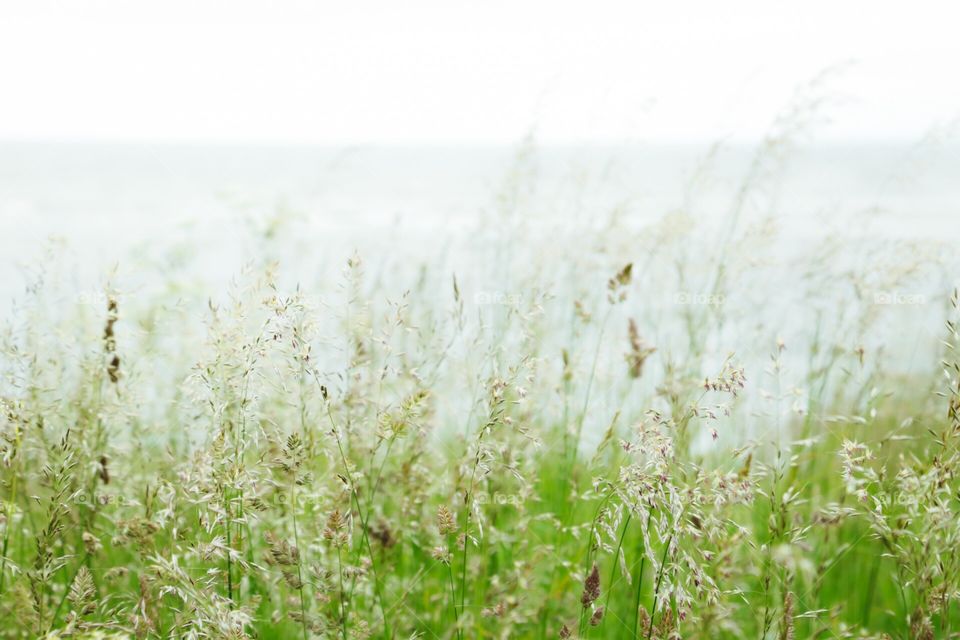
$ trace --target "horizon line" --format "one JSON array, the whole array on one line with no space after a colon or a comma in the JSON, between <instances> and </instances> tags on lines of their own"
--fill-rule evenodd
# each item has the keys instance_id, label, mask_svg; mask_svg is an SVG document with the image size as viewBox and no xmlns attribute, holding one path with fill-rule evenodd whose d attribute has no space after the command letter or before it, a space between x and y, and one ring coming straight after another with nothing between
<instances>
[{"instance_id":1,"label":"horizon line","mask_svg":"<svg viewBox=\"0 0 960 640\"><path fill-rule=\"evenodd\" d=\"M296 140L284 138L158 137L64 136L0 136L0 146L7 144L30 145L124 146L276 148L383 149L435 149L439 150L470 149L476 150L516 148L526 145L546 149L671 147L675 148L713 146L750 147L762 144L768 137L727 136L697 138L549 139L540 139L535 136L524 136L511 140L484 141L467 139L459 140L330 140L312 139ZM806 148L869 146L902 146L921 143L926 137L891 136L887 137L816 137L798 142L799 146ZM947 146L960 145L960 140L945 140Z\"/></svg>"}]
</instances>

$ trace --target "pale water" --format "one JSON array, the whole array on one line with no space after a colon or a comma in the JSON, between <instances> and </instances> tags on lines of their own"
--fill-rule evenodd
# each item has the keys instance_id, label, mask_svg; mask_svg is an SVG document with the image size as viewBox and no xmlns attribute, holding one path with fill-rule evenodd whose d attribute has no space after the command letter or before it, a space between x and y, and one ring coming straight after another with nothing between
<instances>
[{"instance_id":1,"label":"pale water","mask_svg":"<svg viewBox=\"0 0 960 640\"><path fill-rule=\"evenodd\" d=\"M690 208L699 216L724 216L754 156L751 147L726 148L704 169L710 146L602 148L459 148L451 149L260 147L9 143L0 143L0 279L5 297L16 290L16 265L38 257L41 244L51 236L62 238L84 267L93 270L130 259L133 252L155 253L183 243L195 242L229 273L245 252L235 228L245 220L265 220L285 211L301 222L299 239L321 247L369 248L385 240L396 249L398 233L427 259L441 237L456 236L494 214L511 188L519 197L516 212L549 227L585 224L620 208L622 218L639 228L674 210ZM765 205L784 233L812 237L843 229L842 219L872 210L870 230L858 225L845 231L952 241L960 236L960 148L865 144L864 146L799 148L788 157Z\"/></svg>"},{"instance_id":2,"label":"pale water","mask_svg":"<svg viewBox=\"0 0 960 640\"><path fill-rule=\"evenodd\" d=\"M245 147L7 143L0 145L0 291L5 306L21 293L29 274L57 262L52 278L78 302L102 303L102 285L108 277L129 293L170 281L186 284L181 293L200 302L217 295L247 262L267 257L281 263L288 280L330 290L347 257L357 251L388 295L410 286L420 269L429 270L437 301L446 300L452 273L475 302L526 297L531 280L562 294L549 312L565 327L571 299L585 295L601 299L610 268L627 260L652 263L668 275L675 260L696 260L723 242L708 232L682 255L657 255L649 236L665 216L680 216L681 225L721 229L739 197L744 218L773 220L777 232L754 241L760 269L736 274L736 299L729 305L730 330L706 346L720 357L734 347L751 372L764 368L775 335L786 336L798 357L819 319L843 319L851 291L812 291L790 259L835 241L841 249L829 257L834 272L882 263L887 250L894 268L906 258L937 257L944 266L904 290L883 290L883 277L866 283L881 288L864 294L884 315L875 330L875 343L893 353L896 366L906 374L935 367L944 291L960 283L955 250L960 240L960 151L956 147L883 145L799 148L787 156L764 156L757 165L752 147L722 148L712 155L710 146L602 148L500 148L452 149ZM630 301L644 320L644 334L663 349L683 341L676 321L678 296L706 293L706 279L683 290L673 284ZM623 365L618 343L608 350L611 371ZM553 339L558 354L566 335ZM797 377L806 363L796 361Z\"/></svg>"}]
</instances>

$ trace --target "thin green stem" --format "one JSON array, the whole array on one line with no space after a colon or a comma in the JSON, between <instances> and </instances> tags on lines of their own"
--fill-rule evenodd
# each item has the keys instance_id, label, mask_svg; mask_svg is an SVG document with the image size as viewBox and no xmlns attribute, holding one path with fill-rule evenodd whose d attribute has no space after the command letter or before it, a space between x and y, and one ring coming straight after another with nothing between
<instances>
[{"instance_id":1,"label":"thin green stem","mask_svg":"<svg viewBox=\"0 0 960 640\"><path fill-rule=\"evenodd\" d=\"M625 519L621 534L619 538L617 547L613 556L614 562L613 567L607 589L604 604L605 609L609 611L609 604L614 586L615 584L619 566L619 559L623 543L632 518L632 514L628 513ZM601 624L604 625L606 621L606 616L602 619Z\"/></svg>"},{"instance_id":2,"label":"thin green stem","mask_svg":"<svg viewBox=\"0 0 960 640\"><path fill-rule=\"evenodd\" d=\"M653 595L653 599L651 606L650 624L647 635L647 640L651 639L657 608L657 604L668 553L675 534L671 532L666 544L662 555L656 583Z\"/></svg>"},{"instance_id":3,"label":"thin green stem","mask_svg":"<svg viewBox=\"0 0 960 640\"><path fill-rule=\"evenodd\" d=\"M455 626L458 639L461 635L461 631L459 625L459 618L456 599L456 591L452 566L449 562L447 564L449 580L450 594L450 603L454 618Z\"/></svg>"},{"instance_id":4,"label":"thin green stem","mask_svg":"<svg viewBox=\"0 0 960 640\"><path fill-rule=\"evenodd\" d=\"M308 639L305 596L304 592L305 588L302 571L302 560L298 555L297 562L297 568L299 587L299 594L301 621L304 640ZM294 537L294 544L301 554L303 551L300 546L297 516L296 477L291 484L291 508L292 522Z\"/></svg>"},{"instance_id":5,"label":"thin green stem","mask_svg":"<svg viewBox=\"0 0 960 640\"><path fill-rule=\"evenodd\" d=\"M343 586L343 573L342 556L340 547L338 544L337 551L339 582L340 617L343 640L347 640L347 619L345 603L345 594Z\"/></svg>"},{"instance_id":6,"label":"thin green stem","mask_svg":"<svg viewBox=\"0 0 960 640\"><path fill-rule=\"evenodd\" d=\"M641 556L638 573L636 580L636 593L633 608L634 617L633 620L633 629L631 637L635 639L638 638L638 630L640 614L640 604L646 560L646 553L647 551L645 541L648 534L652 516L652 511L647 514L647 518L644 531L640 538L641 548L640 550Z\"/></svg>"}]
</instances>

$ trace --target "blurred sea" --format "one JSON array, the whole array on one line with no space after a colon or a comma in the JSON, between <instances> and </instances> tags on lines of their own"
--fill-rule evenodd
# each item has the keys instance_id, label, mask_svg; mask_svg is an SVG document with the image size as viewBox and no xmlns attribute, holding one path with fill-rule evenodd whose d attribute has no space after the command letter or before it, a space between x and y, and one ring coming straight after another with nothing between
<instances>
[{"instance_id":1,"label":"blurred sea","mask_svg":"<svg viewBox=\"0 0 960 640\"><path fill-rule=\"evenodd\" d=\"M762 202L748 203L777 221L780 234L801 243L828 234L867 234L943 242L960 240L960 147L933 144L800 147L766 157L758 169L754 147L694 145L687 146L459 148L328 148L5 142L0 143L0 291L5 303L23 287L22 266L43 258L42 248L54 237L54 251L76 267L75 277L95 280L113 265L132 266L143 260L168 261L179 252L197 251L195 263L211 283L227 280L251 254L251 232L269 238L274 224L285 218L296 219L295 252L328 253L337 263L352 252L401 252L425 263L451 239L464 238L509 207L541 230L529 242L548 242L555 234L607 219L613 211L630 228L641 229L669 212L686 211L696 219L719 219L728 214L747 176L762 178Z\"/></svg>"},{"instance_id":2,"label":"blurred sea","mask_svg":"<svg viewBox=\"0 0 960 640\"><path fill-rule=\"evenodd\" d=\"M246 264L280 263L281 287L303 286L328 322L338 311L345 260L357 252L379 305L415 290L414 305L442 318L452 304L451 276L455 274L471 317L494 323L541 303L546 328L540 342L545 357L557 357L568 344L573 300L596 312L604 307L606 279L627 261L635 262L636 285L619 313L638 318L644 336L666 356L684 352L688 345L684 317L710 290L714 263L729 264L727 298L716 306L705 348L706 362L718 366L732 350L761 385L777 338L787 340L786 365L797 382L812 365L808 347L819 337L851 353L883 354L885 368L903 375L928 375L938 367L947 290L960 283L955 247L960 239L960 149L934 145L881 145L757 150L749 147L688 147L407 149L3 143L0 156L0 321L13 314L26 284L42 272L53 293L44 312L104 313L106 281L120 288L125 316L149 323L157 316L175 324L157 335L188 361L190 345L201 344L207 300L220 300ZM598 369L598 402L616 406L623 363L623 336L613 336ZM725 254L726 220L739 209L741 240ZM192 310L193 316L152 313L156 303ZM763 410L763 399L752 399L747 411ZM603 421L588 425L588 433L602 434ZM587 345L601 336L583 335Z\"/></svg>"}]
</instances>

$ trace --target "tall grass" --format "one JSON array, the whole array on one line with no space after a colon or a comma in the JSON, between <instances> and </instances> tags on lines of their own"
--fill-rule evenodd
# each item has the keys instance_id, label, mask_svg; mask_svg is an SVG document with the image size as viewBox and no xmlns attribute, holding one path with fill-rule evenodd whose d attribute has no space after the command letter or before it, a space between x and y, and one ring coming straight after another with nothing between
<instances>
[{"instance_id":1,"label":"tall grass","mask_svg":"<svg viewBox=\"0 0 960 640\"><path fill-rule=\"evenodd\" d=\"M0 492L0 636L12 638L653 638L950 637L959 626L960 304L949 292L949 263L920 260L908 245L870 240L793 255L768 230L766 160L795 129L788 122L767 142L734 202L735 215L718 228L675 214L649 224L625 224L620 215L543 244L519 212L525 191L510 181L493 225L498 261L489 274L451 272L442 261L404 270L388 258L373 262L372 276L358 255L345 259L343 272L307 281L264 259L251 261L227 292L183 302L176 287L147 294L114 284L76 301L42 270L12 312L3 338ZM905 331L923 335L920 317L943 321L938 340L907 342ZM903 365L905 348L920 358Z\"/></svg>"}]
</instances>

